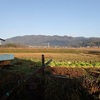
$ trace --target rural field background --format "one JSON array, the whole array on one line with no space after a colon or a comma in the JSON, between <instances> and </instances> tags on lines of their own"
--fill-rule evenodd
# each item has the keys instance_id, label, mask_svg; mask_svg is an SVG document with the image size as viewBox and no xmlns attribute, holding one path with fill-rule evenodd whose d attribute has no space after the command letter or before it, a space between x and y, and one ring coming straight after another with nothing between
<instances>
[{"instance_id":1,"label":"rural field background","mask_svg":"<svg viewBox=\"0 0 100 100\"><path fill-rule=\"evenodd\" d=\"M66 61L64 60L68 61L66 60L71 61L92 61L90 60L96 61L100 61L100 48L0 48L0 52L1 54L6 53L6 54L9 53L14 54L15 57L22 58L30 58L28 59L33 58L35 61L35 59L39 59L40 60L42 54L44 54L46 58L52 58L54 60L62 60Z\"/></svg>"},{"instance_id":2,"label":"rural field background","mask_svg":"<svg viewBox=\"0 0 100 100\"><path fill-rule=\"evenodd\" d=\"M13 54L15 58L12 60L11 64L6 66L0 65L0 91L0 98L4 98L7 93L10 95L10 91L11 89L16 87L16 85L22 83L20 89L15 89L16 93L12 95L12 92L11 95L10 100L18 100L16 99L22 100L26 99L27 100L31 97L31 99L41 97L44 100L71 100L100 100L100 48L5 48L1 47L0 50L0 54ZM33 75L32 73L42 66L42 60L41 56L44 55L45 57L45 62L46 62L50 59L52 59L52 61L45 69L45 75L55 75L53 76L49 76L44 79L39 77L43 75L40 75L35 77L33 76L31 78L28 82L23 81L30 77L30 75ZM26 88L25 88L28 83L32 84L35 78L35 83L36 87L32 90L36 91L36 97L31 92L30 94L30 90L26 90ZM0 100L4 100L2 99L0 99Z\"/></svg>"}]
</instances>

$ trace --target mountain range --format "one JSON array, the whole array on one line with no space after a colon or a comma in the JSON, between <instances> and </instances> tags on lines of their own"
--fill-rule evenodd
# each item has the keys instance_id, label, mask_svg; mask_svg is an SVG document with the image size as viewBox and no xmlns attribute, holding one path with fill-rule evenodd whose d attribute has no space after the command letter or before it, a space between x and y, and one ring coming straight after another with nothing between
<instances>
[{"instance_id":1,"label":"mountain range","mask_svg":"<svg viewBox=\"0 0 100 100\"><path fill-rule=\"evenodd\" d=\"M40 35L27 35L23 36L18 36L6 39L6 41L2 43L6 44L13 43L17 44L21 44L29 46L59 46L74 47L80 47L95 46L100 47L100 38L96 37L84 38L86 37L78 37L64 36L60 36L56 35L52 36Z\"/></svg>"}]
</instances>

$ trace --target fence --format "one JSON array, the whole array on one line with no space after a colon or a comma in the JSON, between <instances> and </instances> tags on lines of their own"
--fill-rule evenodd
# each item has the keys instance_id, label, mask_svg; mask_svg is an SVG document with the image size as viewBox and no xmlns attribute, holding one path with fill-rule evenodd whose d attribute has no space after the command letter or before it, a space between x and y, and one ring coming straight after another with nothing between
<instances>
[{"instance_id":1,"label":"fence","mask_svg":"<svg viewBox=\"0 0 100 100\"><path fill-rule=\"evenodd\" d=\"M2 96L1 95L0 100L8 100L9 98L9 97L13 96L13 92L14 94L22 85L22 84L27 82L32 78L34 78L32 77L39 73L42 73L43 78L44 76L44 70L46 66L47 68L47 66L52 60L51 58L46 64L45 62L45 58L43 54L42 57L42 66L31 74L27 79L24 79L20 82L18 81L17 85L6 93Z\"/></svg>"}]
</instances>

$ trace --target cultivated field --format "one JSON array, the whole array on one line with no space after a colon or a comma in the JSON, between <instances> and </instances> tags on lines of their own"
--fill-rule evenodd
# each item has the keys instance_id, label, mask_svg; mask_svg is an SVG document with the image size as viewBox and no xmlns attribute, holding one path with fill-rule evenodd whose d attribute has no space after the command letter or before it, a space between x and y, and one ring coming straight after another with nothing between
<instances>
[{"instance_id":1,"label":"cultivated field","mask_svg":"<svg viewBox=\"0 0 100 100\"><path fill-rule=\"evenodd\" d=\"M6 67L2 66L1 65L0 74L0 100L4 100L5 97L10 97L10 99L8 100L33 100L34 98L38 98L34 100L67 100L100 100L100 48L0 48L0 54L13 54L15 58L11 63L11 65ZM53 61L45 68L45 78L40 76L44 76L42 75L37 75L34 79L34 75L27 81L26 81L30 76L33 73L39 68L41 68L42 64L41 54L45 56L45 62L52 58ZM34 94L33 90L34 91L36 92ZM26 86L28 89L27 91ZM28 84L28 88L27 85L27 83Z\"/></svg>"}]
</instances>

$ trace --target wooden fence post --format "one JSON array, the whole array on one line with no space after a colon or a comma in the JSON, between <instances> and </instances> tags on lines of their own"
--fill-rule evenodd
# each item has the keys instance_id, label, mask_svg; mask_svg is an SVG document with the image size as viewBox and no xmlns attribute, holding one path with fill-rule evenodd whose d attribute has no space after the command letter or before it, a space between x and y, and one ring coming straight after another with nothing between
<instances>
[{"instance_id":1,"label":"wooden fence post","mask_svg":"<svg viewBox=\"0 0 100 100\"><path fill-rule=\"evenodd\" d=\"M42 57L42 66L45 67L45 59L43 54ZM42 73L43 75L44 77L44 67Z\"/></svg>"}]
</instances>

